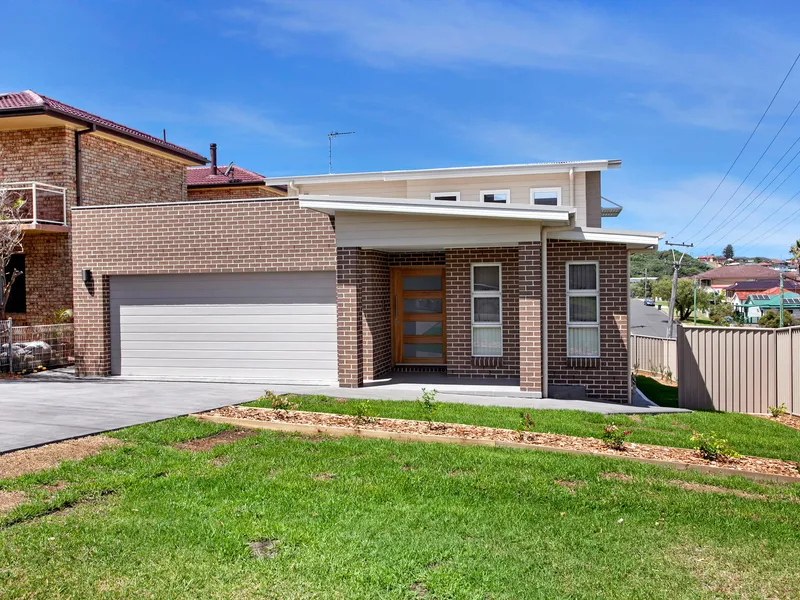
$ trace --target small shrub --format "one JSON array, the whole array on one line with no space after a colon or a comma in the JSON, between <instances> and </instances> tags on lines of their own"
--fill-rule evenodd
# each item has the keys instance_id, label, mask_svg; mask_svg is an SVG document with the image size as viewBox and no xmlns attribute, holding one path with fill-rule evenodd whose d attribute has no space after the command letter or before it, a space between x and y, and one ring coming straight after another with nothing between
<instances>
[{"instance_id":1,"label":"small shrub","mask_svg":"<svg viewBox=\"0 0 800 600\"><path fill-rule=\"evenodd\" d=\"M787 412L787 407L785 403L782 403L778 406L769 406L769 412L771 413L772 417L777 418L786 414Z\"/></svg>"},{"instance_id":2,"label":"small shrub","mask_svg":"<svg viewBox=\"0 0 800 600\"><path fill-rule=\"evenodd\" d=\"M375 411L369 399L358 403L355 408L355 423L359 425L364 424L373 423L375 420Z\"/></svg>"},{"instance_id":3,"label":"small shrub","mask_svg":"<svg viewBox=\"0 0 800 600\"><path fill-rule=\"evenodd\" d=\"M617 450L624 450L625 438L631 434L631 430L623 430L613 423L604 426L603 435L602 433L601 438L608 447Z\"/></svg>"},{"instance_id":4,"label":"small shrub","mask_svg":"<svg viewBox=\"0 0 800 600\"><path fill-rule=\"evenodd\" d=\"M270 402L272 408L277 411L284 412L295 410L299 408L299 404L291 402L287 396L279 396L270 391L266 391L264 395L264 399Z\"/></svg>"},{"instance_id":5,"label":"small shrub","mask_svg":"<svg viewBox=\"0 0 800 600\"><path fill-rule=\"evenodd\" d=\"M671 381L673 378L673 373L670 368L666 367L665 366L663 373L663 377L666 379Z\"/></svg>"},{"instance_id":6,"label":"small shrub","mask_svg":"<svg viewBox=\"0 0 800 600\"><path fill-rule=\"evenodd\" d=\"M440 405L435 400L437 391L434 389L429 391L422 387L422 394L420 398L417 398L416 403L422 418L430 424L434 421Z\"/></svg>"},{"instance_id":7,"label":"small shrub","mask_svg":"<svg viewBox=\"0 0 800 600\"><path fill-rule=\"evenodd\" d=\"M698 450L702 458L706 460L713 461L735 458L739 458L742 456L730 447L728 440L716 437L716 433L704 434L694 431L690 439L695 449Z\"/></svg>"},{"instance_id":8,"label":"small shrub","mask_svg":"<svg viewBox=\"0 0 800 600\"><path fill-rule=\"evenodd\" d=\"M530 413L529 411L524 413L520 413L520 421L518 425L515 429L517 434L520 439L525 439L525 434L532 431L535 425Z\"/></svg>"}]
</instances>

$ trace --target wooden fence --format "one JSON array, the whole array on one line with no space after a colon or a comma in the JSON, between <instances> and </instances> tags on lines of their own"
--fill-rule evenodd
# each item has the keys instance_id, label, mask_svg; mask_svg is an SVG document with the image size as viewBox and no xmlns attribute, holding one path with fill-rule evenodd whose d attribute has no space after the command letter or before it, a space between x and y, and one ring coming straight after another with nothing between
<instances>
[{"instance_id":1,"label":"wooden fence","mask_svg":"<svg viewBox=\"0 0 800 600\"><path fill-rule=\"evenodd\" d=\"M679 407L746 413L767 413L770 406L777 406L784 403L790 413L800 414L800 328L794 327L780 329L685 327L678 326L677 331L677 371L679 375Z\"/></svg>"},{"instance_id":2,"label":"wooden fence","mask_svg":"<svg viewBox=\"0 0 800 600\"><path fill-rule=\"evenodd\" d=\"M631 364L634 370L668 375L672 379L677 381L678 375L678 368L676 340L672 339L637 335L630 335Z\"/></svg>"}]
</instances>

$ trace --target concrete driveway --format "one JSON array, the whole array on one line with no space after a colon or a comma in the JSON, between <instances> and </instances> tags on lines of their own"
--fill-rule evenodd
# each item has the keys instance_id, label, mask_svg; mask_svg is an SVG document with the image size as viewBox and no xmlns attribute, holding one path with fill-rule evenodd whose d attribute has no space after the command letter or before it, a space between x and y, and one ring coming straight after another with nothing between
<instances>
[{"instance_id":1,"label":"concrete driveway","mask_svg":"<svg viewBox=\"0 0 800 600\"><path fill-rule=\"evenodd\" d=\"M183 415L254 400L268 388L276 393L321 394L336 397L412 400L418 397L425 383L413 385L400 383L352 389L334 387L241 383L176 381L152 381L118 378L94 379L78 379L69 374L52 371L18 380L0 381L0 453ZM521 408L581 410L606 414L650 414L680 412L684 410L656 406L639 397L633 406L586 400L561 400L531 397L509 388L452 385L429 379L427 387L439 389L438 401Z\"/></svg>"}]
</instances>

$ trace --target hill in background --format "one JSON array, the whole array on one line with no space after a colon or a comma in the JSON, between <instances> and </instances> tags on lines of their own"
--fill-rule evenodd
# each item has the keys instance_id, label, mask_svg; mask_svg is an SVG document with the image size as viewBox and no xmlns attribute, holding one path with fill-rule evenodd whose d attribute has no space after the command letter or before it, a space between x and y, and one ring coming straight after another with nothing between
<instances>
[{"instance_id":1,"label":"hill in background","mask_svg":"<svg viewBox=\"0 0 800 600\"><path fill-rule=\"evenodd\" d=\"M630 272L630 277L643 277L647 268L647 277L657 277L672 276L672 251L665 250L655 253L639 253L631 255ZM689 255L685 255L679 273L679 277L686 277L695 275L709 270L712 268Z\"/></svg>"}]
</instances>

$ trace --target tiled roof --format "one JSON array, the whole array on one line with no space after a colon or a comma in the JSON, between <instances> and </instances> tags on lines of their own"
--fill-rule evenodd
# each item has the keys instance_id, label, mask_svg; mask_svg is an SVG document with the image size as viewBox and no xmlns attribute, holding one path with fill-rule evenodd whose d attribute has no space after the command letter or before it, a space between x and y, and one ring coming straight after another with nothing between
<instances>
[{"instance_id":1,"label":"tiled roof","mask_svg":"<svg viewBox=\"0 0 800 600\"><path fill-rule=\"evenodd\" d=\"M156 137L114 122L28 90L24 91L0 94L0 117L4 113L11 115L29 111L49 113L69 119L81 121L98 127L103 130L153 146L163 149L173 154L179 155L194 162L204 163L208 160L201 155Z\"/></svg>"},{"instance_id":2,"label":"tiled roof","mask_svg":"<svg viewBox=\"0 0 800 600\"><path fill-rule=\"evenodd\" d=\"M218 167L218 171L216 175L212 175L212 166L206 166L202 167L191 167L187 168L187 186L218 186L250 184L264 184L264 176L246 169L237 166L233 166L228 176L224 175L226 167Z\"/></svg>"},{"instance_id":3,"label":"tiled roof","mask_svg":"<svg viewBox=\"0 0 800 600\"><path fill-rule=\"evenodd\" d=\"M752 281L739 281L725 288L727 291L746 292L752 292L757 291L763 293L766 289L779 287L780 281L778 277L770 279L763 279ZM800 283L791 279L784 279L784 287L787 289L795 289L800 288Z\"/></svg>"},{"instance_id":4,"label":"tiled roof","mask_svg":"<svg viewBox=\"0 0 800 600\"><path fill-rule=\"evenodd\" d=\"M725 266L710 270L693 276L693 278L702 280L733 279L747 280L766 279L776 279L776 271L770 268L756 265L737 265L735 266Z\"/></svg>"}]
</instances>

